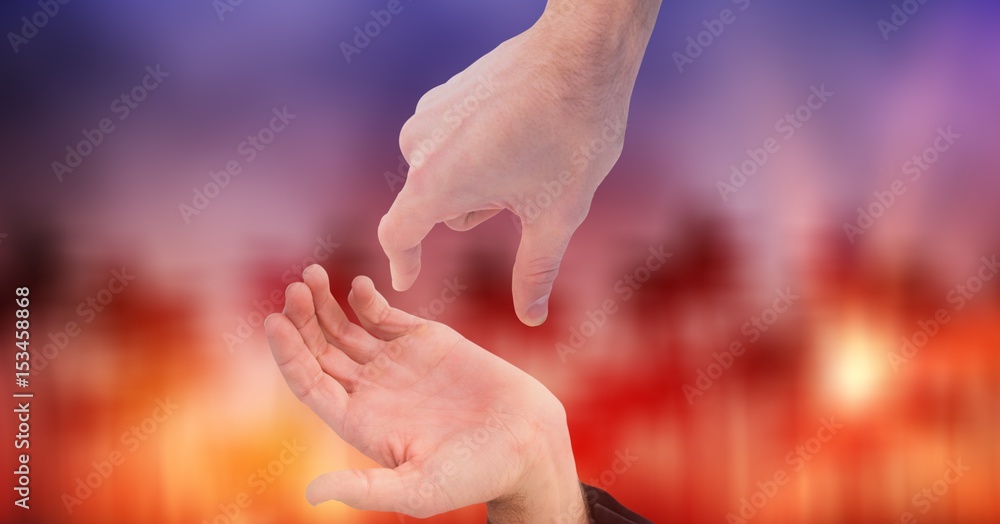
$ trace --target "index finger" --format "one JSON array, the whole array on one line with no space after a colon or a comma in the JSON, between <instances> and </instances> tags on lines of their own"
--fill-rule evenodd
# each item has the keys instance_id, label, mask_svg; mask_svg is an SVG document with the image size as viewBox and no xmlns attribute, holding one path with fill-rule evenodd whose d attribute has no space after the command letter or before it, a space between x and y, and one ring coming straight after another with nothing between
<instances>
[{"instance_id":1,"label":"index finger","mask_svg":"<svg viewBox=\"0 0 1000 524\"><path fill-rule=\"evenodd\" d=\"M408 191L411 186L408 182L401 191L385 216L381 220L378 230L378 238L389 260L393 287L396 291L404 291L410 288L419 274L421 265L421 243L437 222L443 221L438 218L433 204L427 205L418 202L412 195L412 190Z\"/></svg>"}]
</instances>

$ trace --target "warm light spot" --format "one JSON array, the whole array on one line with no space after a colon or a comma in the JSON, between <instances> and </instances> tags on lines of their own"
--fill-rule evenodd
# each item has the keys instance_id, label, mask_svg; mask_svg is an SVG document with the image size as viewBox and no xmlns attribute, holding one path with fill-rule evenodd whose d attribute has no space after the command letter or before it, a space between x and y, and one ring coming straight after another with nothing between
<instances>
[{"instance_id":1,"label":"warm light spot","mask_svg":"<svg viewBox=\"0 0 1000 524\"><path fill-rule=\"evenodd\" d=\"M856 325L844 329L838 337L832 337L831 342L827 347L824 369L827 389L833 400L846 409L858 409L868 407L880 391L885 377L885 338L881 336L873 329Z\"/></svg>"}]
</instances>

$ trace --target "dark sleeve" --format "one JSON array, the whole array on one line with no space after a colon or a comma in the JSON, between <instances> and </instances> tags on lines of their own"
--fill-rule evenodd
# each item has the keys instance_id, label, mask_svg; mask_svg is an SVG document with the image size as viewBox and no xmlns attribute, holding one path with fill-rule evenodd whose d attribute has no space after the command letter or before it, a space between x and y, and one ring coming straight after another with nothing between
<instances>
[{"instance_id":1,"label":"dark sleeve","mask_svg":"<svg viewBox=\"0 0 1000 524\"><path fill-rule=\"evenodd\" d=\"M653 524L649 520L633 512L622 505L606 492L597 488L582 484L583 491L590 516L590 523L595 524Z\"/></svg>"}]
</instances>

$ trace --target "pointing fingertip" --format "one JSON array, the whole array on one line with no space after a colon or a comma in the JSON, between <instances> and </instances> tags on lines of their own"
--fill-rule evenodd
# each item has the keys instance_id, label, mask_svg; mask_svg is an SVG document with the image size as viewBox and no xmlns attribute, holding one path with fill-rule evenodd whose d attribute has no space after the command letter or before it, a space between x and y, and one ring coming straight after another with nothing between
<instances>
[{"instance_id":1,"label":"pointing fingertip","mask_svg":"<svg viewBox=\"0 0 1000 524\"><path fill-rule=\"evenodd\" d=\"M400 292L406 291L411 288L414 283L416 279L416 275L414 274L412 275L401 276L399 275L393 275L392 279L392 287L395 291Z\"/></svg>"},{"instance_id":2,"label":"pointing fingertip","mask_svg":"<svg viewBox=\"0 0 1000 524\"><path fill-rule=\"evenodd\" d=\"M546 294L528 306L524 316L525 316L524 321L526 325L533 327L543 324L547 318L548 312L548 307L549 295Z\"/></svg>"}]
</instances>

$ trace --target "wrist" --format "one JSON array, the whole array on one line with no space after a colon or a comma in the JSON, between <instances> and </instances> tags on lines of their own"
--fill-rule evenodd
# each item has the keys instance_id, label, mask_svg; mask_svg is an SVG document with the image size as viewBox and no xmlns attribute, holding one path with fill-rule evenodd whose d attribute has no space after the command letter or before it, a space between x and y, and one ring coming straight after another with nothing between
<instances>
[{"instance_id":1,"label":"wrist","mask_svg":"<svg viewBox=\"0 0 1000 524\"><path fill-rule=\"evenodd\" d=\"M629 99L662 0L548 0L545 10L533 28L538 38L538 45L548 52L545 63L553 65L558 79L562 79L569 96L586 98L588 102Z\"/></svg>"},{"instance_id":2,"label":"wrist","mask_svg":"<svg viewBox=\"0 0 1000 524\"><path fill-rule=\"evenodd\" d=\"M506 493L487 503L488 519L489 524L538 523L570 523L575 524L588 522L588 513L582 488L579 482L564 412L559 430L542 432L530 448L532 455L527 462L528 466L516 484Z\"/></svg>"},{"instance_id":3,"label":"wrist","mask_svg":"<svg viewBox=\"0 0 1000 524\"><path fill-rule=\"evenodd\" d=\"M609 36L621 36L625 32L648 35L652 31L662 0L548 0L541 19L560 20L564 22L584 23L589 27L613 32Z\"/></svg>"}]
</instances>

